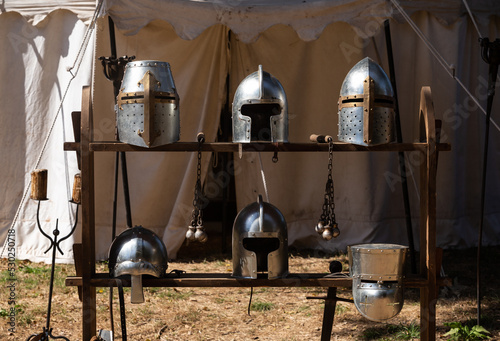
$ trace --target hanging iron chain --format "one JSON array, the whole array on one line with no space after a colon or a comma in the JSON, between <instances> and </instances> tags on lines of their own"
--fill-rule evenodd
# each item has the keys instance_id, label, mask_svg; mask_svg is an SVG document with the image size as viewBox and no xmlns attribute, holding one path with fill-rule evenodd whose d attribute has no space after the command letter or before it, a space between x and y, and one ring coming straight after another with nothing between
<instances>
[{"instance_id":1,"label":"hanging iron chain","mask_svg":"<svg viewBox=\"0 0 500 341\"><path fill-rule=\"evenodd\" d=\"M333 142L331 139L328 141L329 145L328 175L328 177L325 188L324 201L322 208L322 213L318 222L315 229L325 240L329 240L338 236L340 232L338 228L338 224L336 223L335 212L334 192L333 171Z\"/></svg>"},{"instance_id":2,"label":"hanging iron chain","mask_svg":"<svg viewBox=\"0 0 500 341\"><path fill-rule=\"evenodd\" d=\"M201 193L201 143L199 143L199 147L197 155L197 163L196 180L194 192L193 207L194 207L192 216L192 220L191 224L194 226L198 225L202 225L202 211L200 199Z\"/></svg>"},{"instance_id":3,"label":"hanging iron chain","mask_svg":"<svg viewBox=\"0 0 500 341\"><path fill-rule=\"evenodd\" d=\"M191 241L206 242L208 238L203 225L203 212L201 196L202 196L201 173L202 146L205 140L205 135L201 132L197 134L198 145L197 160L196 181L194 191L193 207L192 218L191 223L186 234L186 238Z\"/></svg>"},{"instance_id":4,"label":"hanging iron chain","mask_svg":"<svg viewBox=\"0 0 500 341\"><path fill-rule=\"evenodd\" d=\"M335 218L335 214L334 209L335 211L334 193L333 170L333 142L330 141L329 146L329 155L328 172L327 189L329 205L328 204L328 209L329 225L331 226L336 223Z\"/></svg>"}]
</instances>

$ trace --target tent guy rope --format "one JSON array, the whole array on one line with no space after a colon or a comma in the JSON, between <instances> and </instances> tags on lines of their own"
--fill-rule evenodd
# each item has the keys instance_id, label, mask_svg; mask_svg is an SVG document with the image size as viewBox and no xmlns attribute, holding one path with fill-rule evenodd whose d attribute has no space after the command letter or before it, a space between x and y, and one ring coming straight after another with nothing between
<instances>
[{"instance_id":1,"label":"tent guy rope","mask_svg":"<svg viewBox=\"0 0 500 341\"><path fill-rule=\"evenodd\" d=\"M79 71L91 37L99 14L101 10L104 0L99 0L93 15L92 20L88 26L81 44L72 66L67 68L67 70L71 75L60 102L56 113L53 119L47 135L44 141L40 152L33 168L34 169L38 168L47 146L57 121L62 110L62 107L73 80L77 77ZM30 180L27 185L13 219L10 229L14 229L16 222L18 221L21 210L30 190L31 180ZM3 256L7 245L8 235L4 242L0 256Z\"/></svg>"},{"instance_id":2,"label":"tent guy rope","mask_svg":"<svg viewBox=\"0 0 500 341\"><path fill-rule=\"evenodd\" d=\"M483 36L482 36L476 21L468 4L466 0L463 0L463 2L465 6L473 24L474 25L480 39L483 39Z\"/></svg>"},{"instance_id":3,"label":"tent guy rope","mask_svg":"<svg viewBox=\"0 0 500 341\"><path fill-rule=\"evenodd\" d=\"M258 154L259 159L260 169L262 180L263 185L266 197L266 201L269 202L270 202L269 194L268 190L267 183L263 167L263 165L260 151Z\"/></svg>"},{"instance_id":4,"label":"tent guy rope","mask_svg":"<svg viewBox=\"0 0 500 341\"><path fill-rule=\"evenodd\" d=\"M469 90L455 74L455 68L447 62L444 58L439 52L431 43L423 33L405 11L402 7L397 0L390 0L396 8L405 19L432 54L438 61L443 67L450 76L457 82L483 113L486 116L486 111L481 105L478 100ZM495 127L500 133L500 127L494 120L490 118L491 122Z\"/></svg>"}]
</instances>

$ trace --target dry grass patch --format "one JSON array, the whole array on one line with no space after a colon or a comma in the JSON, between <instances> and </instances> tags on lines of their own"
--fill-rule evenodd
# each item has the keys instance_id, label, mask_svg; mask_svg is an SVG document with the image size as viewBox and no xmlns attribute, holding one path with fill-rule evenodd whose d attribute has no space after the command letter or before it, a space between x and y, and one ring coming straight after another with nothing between
<instances>
[{"instance_id":1,"label":"dry grass patch","mask_svg":"<svg viewBox=\"0 0 500 341\"><path fill-rule=\"evenodd\" d=\"M308 300L308 296L325 296L326 288L255 288L250 302L250 288L145 288L145 304L130 305L130 289L125 287L128 340L287 340L320 340L324 302L320 300ZM3 270L0 274L0 332L3 340L25 340L29 335L40 333L45 325L48 297L50 266L22 261L17 261L16 280L16 333L12 335L8 333L9 310L7 284L8 275ZM406 291L405 305L401 313L387 323L375 323L362 318L353 305L341 302L337 304L332 340L405 340L418 339L420 309L417 290L410 289ZM475 250L444 251L444 270L455 282L454 286L442 292L437 309L437 334L440 339L445 340L444 334L450 329L444 323L455 321L465 323L475 318L476 311L475 292ZM74 341L81 340L81 306L76 288L69 288L64 285L65 278L74 274L74 265L57 265L53 299L51 325L54 335L63 335ZM500 296L496 289L500 283L499 272L494 262L485 262L483 325L492 333L493 339L500 340ZM187 258L169 263L169 271L175 269L191 272L232 272L232 261L226 256L211 255L203 258ZM327 272L330 261L336 259L343 263L344 270L348 269L345 255L319 255L293 253L290 257L290 272ZM108 304L109 288L97 288L97 327L104 329L111 329ZM116 340L120 340L117 290L114 290L114 313ZM485 259L498 259L500 252L495 248L488 248L483 252ZM339 288L338 295L347 298L351 296L350 290ZM107 265L101 262L98 266L98 272L107 272ZM6 269L7 261L0 260L1 269ZM247 312L250 303L250 316Z\"/></svg>"}]
</instances>

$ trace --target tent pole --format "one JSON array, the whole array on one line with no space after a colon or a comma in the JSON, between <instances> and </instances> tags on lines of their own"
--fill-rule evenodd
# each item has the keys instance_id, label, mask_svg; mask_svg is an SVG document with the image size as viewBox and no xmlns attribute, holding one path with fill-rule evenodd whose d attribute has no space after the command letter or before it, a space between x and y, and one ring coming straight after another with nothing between
<instances>
[{"instance_id":1,"label":"tent pole","mask_svg":"<svg viewBox=\"0 0 500 341\"><path fill-rule=\"evenodd\" d=\"M220 157L223 169L228 172L230 178L227 184L223 189L222 208L222 237L221 252L224 254L231 251L231 242L228 248L227 241L228 236L231 237L232 225L235 217L237 213L230 203L236 198L235 187L235 174L229 170L229 166L233 161L233 153L221 153ZM231 85L230 64L226 76L226 98L224 107L220 118L221 133L218 138L223 141L231 142L232 127L230 90ZM232 31L228 30L227 36L228 44L228 50L231 51L231 41L233 37Z\"/></svg>"},{"instance_id":2,"label":"tent pole","mask_svg":"<svg viewBox=\"0 0 500 341\"><path fill-rule=\"evenodd\" d=\"M228 219L229 212L228 208L229 196L229 192L231 189L231 179L223 189L222 194L222 214L221 251L224 255L227 251L227 239L228 233L231 229L230 219ZM227 118L231 115L229 107L230 100L229 97L230 77L229 72L226 76L226 102L223 109L223 112L220 118L222 121L220 125L223 127L223 135L226 135L224 140L227 140L227 133L228 129ZM226 170L229 161L229 157L226 153L222 153L221 158L222 165L224 170ZM230 177L234 177L233 173ZM228 35L230 35L230 31Z\"/></svg>"},{"instance_id":3,"label":"tent pole","mask_svg":"<svg viewBox=\"0 0 500 341\"><path fill-rule=\"evenodd\" d=\"M125 64L135 58L126 56L117 58L116 39L113 19L108 15L109 32L111 56L108 58L100 57L103 65L106 78L113 82L115 105L123 76ZM126 213L127 226L132 228L132 223L130 199L126 158L125 152L117 152L115 160L115 172L113 210L112 233L112 239L114 240L116 233L116 210L118 179L118 169L121 161L121 170ZM119 140L118 131L115 129L115 136L116 140Z\"/></svg>"},{"instance_id":4,"label":"tent pole","mask_svg":"<svg viewBox=\"0 0 500 341\"><path fill-rule=\"evenodd\" d=\"M481 313L481 255L483 228L484 222L485 200L486 179L487 171L487 163L489 139L490 122L493 100L495 93L495 88L498 70L500 62L500 39L490 42L488 38L480 39L482 51L482 57L485 62L489 64L489 71L488 84L485 133L485 138L483 156L481 193L480 212L480 222L478 232L477 263L477 325L480 325Z\"/></svg>"},{"instance_id":5,"label":"tent pole","mask_svg":"<svg viewBox=\"0 0 500 341\"><path fill-rule=\"evenodd\" d=\"M407 177L404 151L398 152L399 164L404 203L406 226L409 246L411 266L412 273L417 273L414 242L411 215ZM384 23L386 43L390 76L390 78L394 93L395 107L395 115L396 135L397 143L403 143L398 100L393 54L389 20L385 20Z\"/></svg>"}]
</instances>

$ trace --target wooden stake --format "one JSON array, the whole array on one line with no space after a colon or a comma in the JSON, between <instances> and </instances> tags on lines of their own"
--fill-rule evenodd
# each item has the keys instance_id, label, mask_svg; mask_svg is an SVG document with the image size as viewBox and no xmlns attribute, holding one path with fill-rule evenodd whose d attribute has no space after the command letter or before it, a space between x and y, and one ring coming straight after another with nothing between
<instances>
[{"instance_id":1,"label":"wooden stake","mask_svg":"<svg viewBox=\"0 0 500 341\"><path fill-rule=\"evenodd\" d=\"M81 174L79 173L77 174L75 174L73 186L72 198L72 202L78 204L82 203L81 202Z\"/></svg>"},{"instance_id":2,"label":"wooden stake","mask_svg":"<svg viewBox=\"0 0 500 341\"><path fill-rule=\"evenodd\" d=\"M35 169L31 174L31 194L30 198L34 200L47 200L47 185L48 171L45 169Z\"/></svg>"}]
</instances>

